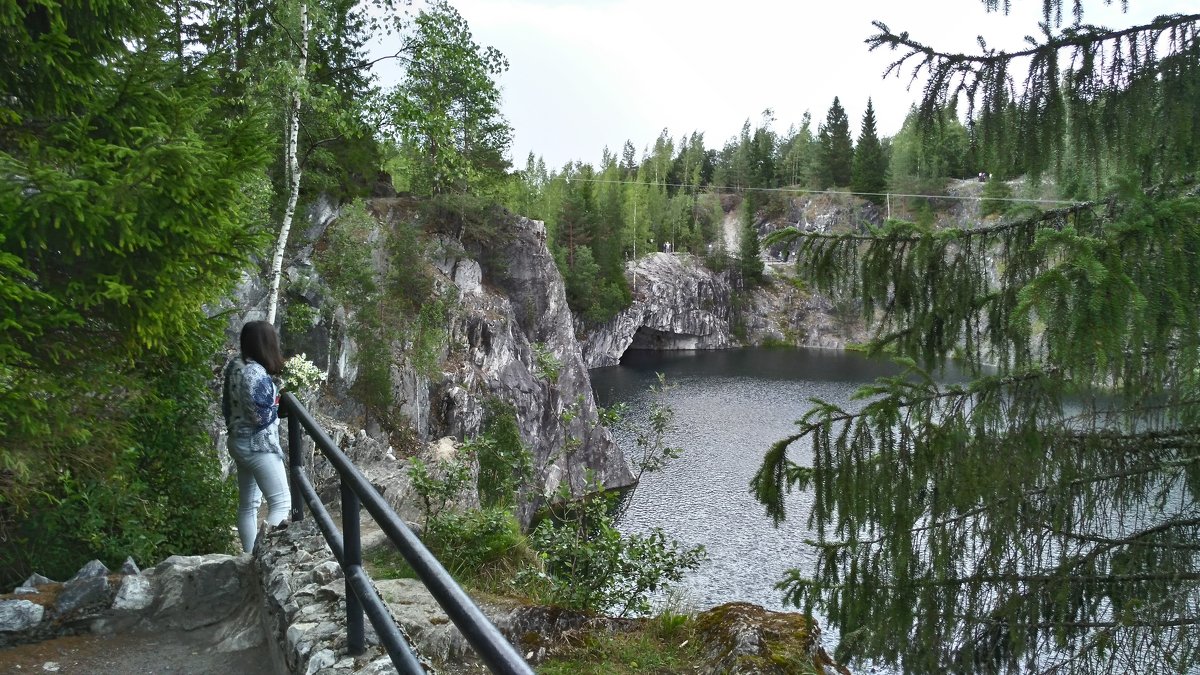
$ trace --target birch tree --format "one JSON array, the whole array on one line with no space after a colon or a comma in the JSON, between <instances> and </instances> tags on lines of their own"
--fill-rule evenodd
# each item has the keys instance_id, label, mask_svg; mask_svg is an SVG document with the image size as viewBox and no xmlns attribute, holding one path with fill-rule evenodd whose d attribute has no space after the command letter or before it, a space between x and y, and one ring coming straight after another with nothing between
<instances>
[{"instance_id":1,"label":"birch tree","mask_svg":"<svg viewBox=\"0 0 1200 675\"><path fill-rule=\"evenodd\" d=\"M274 324L278 303L283 260L300 191L301 167L298 158L298 143L302 100L308 66L309 17L307 0L300 0L298 8L299 21L298 60L289 97L284 157L286 178L289 191L273 253L269 273L268 307L266 320Z\"/></svg>"}]
</instances>

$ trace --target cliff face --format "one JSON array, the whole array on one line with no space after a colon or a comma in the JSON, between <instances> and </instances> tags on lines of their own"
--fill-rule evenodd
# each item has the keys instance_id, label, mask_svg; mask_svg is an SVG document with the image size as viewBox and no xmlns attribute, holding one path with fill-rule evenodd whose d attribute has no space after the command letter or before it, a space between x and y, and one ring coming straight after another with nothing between
<instances>
[{"instance_id":1,"label":"cliff face","mask_svg":"<svg viewBox=\"0 0 1200 675\"><path fill-rule=\"evenodd\" d=\"M604 325L590 331L581 325L577 329L588 336L583 348L583 357L589 368L616 365L627 349L679 350L684 349L723 349L737 344L731 334L732 290L725 275L712 273L691 256L655 253L629 263L626 268L626 277L633 291L633 303Z\"/></svg>"},{"instance_id":2,"label":"cliff face","mask_svg":"<svg viewBox=\"0 0 1200 675\"><path fill-rule=\"evenodd\" d=\"M406 419L419 442L451 436L464 441L480 432L488 399L495 398L514 407L522 439L532 453L536 475L521 515L526 517L565 481L576 495L588 492L597 480L609 489L629 486L633 480L623 455L606 428L600 426L589 380L566 301L564 283L548 250L543 223L513 216L503 225L501 239L487 250L468 253L458 241L448 236L438 236L429 248L435 285L441 290L453 286L457 291L437 364L432 368L415 365L406 344L391 345L390 385L397 418ZM379 452L355 460L396 465L384 473L401 477L403 472L384 429L366 415L366 408L350 394L360 375L361 348L350 335L357 308L341 305L327 308L303 334L283 334L285 350L304 353L330 375L322 394L308 406L328 421L335 441L341 442L345 433L376 438ZM336 212L320 204L310 212L311 225L285 271L289 302L317 307L328 304L321 280L310 260L313 249L320 250L326 227L336 219ZM265 289L249 274L228 307L214 309L231 309L227 344L235 346L242 322L262 318ZM383 264L382 225L368 236L376 265ZM403 205L389 202L372 205L385 222L404 211ZM225 456L223 433L215 431L219 451Z\"/></svg>"},{"instance_id":3,"label":"cliff face","mask_svg":"<svg viewBox=\"0 0 1200 675\"><path fill-rule=\"evenodd\" d=\"M689 254L656 253L626 265L626 277L635 293L631 306L600 327L577 326L577 332L587 335L582 352L588 368L617 365L627 349L673 350L714 349L762 344L767 342L823 348L844 348L848 342L861 341L867 336L854 310L844 311L826 299L808 292L793 283L788 265L774 265L768 269L767 284L747 292L735 293L727 273L714 273Z\"/></svg>"},{"instance_id":4,"label":"cliff face","mask_svg":"<svg viewBox=\"0 0 1200 675\"><path fill-rule=\"evenodd\" d=\"M542 222L514 217L507 237L491 251L478 253L484 265L450 247L436 266L460 288L461 309L451 327L449 345L466 346L464 351L450 354L440 381L429 383L431 415L425 437L470 437L479 431L486 397L495 396L514 405L523 438L531 448L542 494L550 494L567 480L576 494L588 491L587 472L607 487L626 487L633 481L623 455L606 428L599 425L597 410L579 343L575 338L563 280L545 242L545 228Z\"/></svg>"}]
</instances>

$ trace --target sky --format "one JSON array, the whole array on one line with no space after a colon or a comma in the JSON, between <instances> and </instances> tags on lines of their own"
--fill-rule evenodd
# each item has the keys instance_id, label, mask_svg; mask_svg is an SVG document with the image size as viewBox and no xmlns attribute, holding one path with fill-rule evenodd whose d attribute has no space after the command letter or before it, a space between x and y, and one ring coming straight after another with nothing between
<instances>
[{"instance_id":1,"label":"sky","mask_svg":"<svg viewBox=\"0 0 1200 675\"><path fill-rule=\"evenodd\" d=\"M882 50L870 53L863 41L875 32L874 19L942 51L978 51L977 36L983 35L990 47L1021 49L1026 35L1039 35L1042 0L1012 0L1012 14L986 13L981 0L845 0L830 2L789 0L449 0L469 24L477 44L494 46L506 55L511 68L497 79L503 96L502 112L514 130L511 157L516 168L523 168L528 154L541 155L552 170L573 159L598 164L605 146L618 155L626 140L632 141L640 156L665 128L675 140L696 130L704 133L706 147L720 149L749 120L753 128L761 123L765 109L773 111L775 131L783 133L810 111L814 134L836 95L848 114L855 138L869 97L873 98L879 135L895 135L920 91L919 84L909 89L909 72L883 80L882 74L898 53ZM1189 11L1190 2L1163 0L1131 0L1128 14L1121 14L1119 1L1107 7L1100 1L1085 2L1087 22L1112 27L1125 26L1166 13ZM395 83L395 72L381 72L383 84Z\"/></svg>"}]
</instances>

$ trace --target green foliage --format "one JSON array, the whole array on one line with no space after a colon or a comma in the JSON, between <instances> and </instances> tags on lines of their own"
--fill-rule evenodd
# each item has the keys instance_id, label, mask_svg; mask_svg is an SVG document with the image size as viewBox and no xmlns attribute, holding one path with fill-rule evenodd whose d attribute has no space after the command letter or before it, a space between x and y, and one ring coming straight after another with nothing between
<instances>
[{"instance_id":1,"label":"green foliage","mask_svg":"<svg viewBox=\"0 0 1200 675\"><path fill-rule=\"evenodd\" d=\"M537 668L544 675L624 675L636 673L675 673L692 672L704 666L704 642L696 634L693 621L686 615L666 613L661 618L652 618L636 624L631 629L616 631L602 630L583 633L579 638L551 651L549 658Z\"/></svg>"},{"instance_id":2,"label":"green foliage","mask_svg":"<svg viewBox=\"0 0 1200 675\"><path fill-rule=\"evenodd\" d=\"M390 222L378 222L360 201L345 205L325 235L325 246L315 257L316 268L329 287L331 300L342 306L355 308L353 319L346 327L359 346L356 358L359 371L351 392L388 431L397 432L403 425L393 398L392 374L399 354L403 354L416 371L427 376L435 375L443 357L447 338L446 328L447 318L457 303L457 297L452 288L438 295L425 253L427 245L419 229L400 217ZM381 248L385 254L376 259L374 252Z\"/></svg>"},{"instance_id":3,"label":"green foliage","mask_svg":"<svg viewBox=\"0 0 1200 675\"><path fill-rule=\"evenodd\" d=\"M935 230L896 221L869 235L805 236L800 251L811 280L821 291L862 303L864 317L879 317L871 352L894 348L909 372L860 389L854 409L816 400L796 434L771 448L752 487L775 518L784 518L782 495L793 488L814 490L813 520L821 534L816 571L794 571L780 584L789 603L825 609L833 623L855 629L840 647L843 656L882 659L918 672L957 665L966 670L1017 670L1030 663L1053 665L1057 647L1073 649L1072 669L1104 672L1113 654L1126 662L1169 663L1172 671L1194 667L1195 635L1173 624L1197 599L1193 474L1200 457L1193 442L1200 416L1191 388L1200 347L1200 266L1194 253L1200 245L1200 200L1193 196L1149 195L1129 189L1106 203L1061 210L967 230ZM942 383L932 376L952 358L976 379L963 384ZM800 438L812 440L812 465L787 459L787 447ZM995 631L1000 624L1023 627L1021 631Z\"/></svg>"},{"instance_id":4,"label":"green foliage","mask_svg":"<svg viewBox=\"0 0 1200 675\"><path fill-rule=\"evenodd\" d=\"M0 78L0 266L0 462L0 537L9 542L1 554L5 580L38 570L66 576L92 556L115 564L134 551L147 563L168 552L195 553L228 548L229 496L207 471L216 471L201 424L217 326L205 319L204 307L220 300L263 239L249 220L265 155L260 113L251 105L232 118L211 69L187 67L160 39L170 24L157 5L138 3L110 6L54 5L5 2L0 10L0 51L7 66Z\"/></svg>"},{"instance_id":5,"label":"green foliage","mask_svg":"<svg viewBox=\"0 0 1200 675\"><path fill-rule=\"evenodd\" d=\"M522 441L514 407L497 398L489 398L485 405L484 423L479 435L465 446L464 450L475 454L479 463L479 474L477 484L481 504L485 507L503 507L512 508L517 507L519 492L533 476L533 464L531 452Z\"/></svg>"},{"instance_id":6,"label":"green foliage","mask_svg":"<svg viewBox=\"0 0 1200 675\"><path fill-rule=\"evenodd\" d=\"M1046 20L1039 35L1025 49L999 53L980 40L982 55L940 51L876 22L880 32L868 39L871 50L882 48L901 52L888 68L888 74L904 71L927 82L919 107L919 116L928 122L961 97L965 97L982 168L1003 178L1022 172L1035 178L1052 170L1089 168L1094 177L1131 174L1147 185L1189 174L1200 159L1200 128L1196 103L1200 92L1200 20L1195 13L1165 11L1145 24L1109 29L1083 23L1083 2L1074 3L1074 23L1062 27L1061 1L1043 3ZM1014 99L1010 83L1021 79L1020 95ZM1024 66L1024 77L1014 70Z\"/></svg>"},{"instance_id":7,"label":"green foliage","mask_svg":"<svg viewBox=\"0 0 1200 675\"><path fill-rule=\"evenodd\" d=\"M464 513L446 512L431 519L429 527L422 535L423 542L458 582L474 589L503 594L521 593L528 590L513 584L518 570L537 564L536 554L530 549L517 521L510 510L499 508L485 508ZM381 579L402 578L417 578L416 573L395 550L381 550L368 554L366 562L371 568L372 577Z\"/></svg>"},{"instance_id":8,"label":"green foliage","mask_svg":"<svg viewBox=\"0 0 1200 675\"><path fill-rule=\"evenodd\" d=\"M806 111L803 115L800 128L791 127L779 146L779 158L776 163L779 185L794 185L802 187L816 187L818 183L817 173L820 148L812 133L811 124L811 114Z\"/></svg>"},{"instance_id":9,"label":"green foliage","mask_svg":"<svg viewBox=\"0 0 1200 675\"><path fill-rule=\"evenodd\" d=\"M535 343L530 346L533 353L535 364L535 373L539 379L543 379L552 384L557 383L561 366L561 362L555 354L543 343Z\"/></svg>"},{"instance_id":10,"label":"green foliage","mask_svg":"<svg viewBox=\"0 0 1200 675\"><path fill-rule=\"evenodd\" d=\"M431 378L437 375L448 338L448 329L450 312L457 300L456 288L450 287L442 296L428 301L421 306L417 316L410 326L411 337L409 341L408 357L416 372Z\"/></svg>"},{"instance_id":11,"label":"green foliage","mask_svg":"<svg viewBox=\"0 0 1200 675\"><path fill-rule=\"evenodd\" d=\"M687 572L698 567L704 556L703 547L684 549L656 528L646 535L630 535L623 537L616 528L610 515L613 496L599 491L594 497L562 507L553 519L543 520L530 535L530 541L544 562L545 572L539 576L549 585L549 597L554 603L571 608L595 611L615 611L618 616L649 611L649 595L682 579Z\"/></svg>"},{"instance_id":12,"label":"green foliage","mask_svg":"<svg viewBox=\"0 0 1200 675\"><path fill-rule=\"evenodd\" d=\"M1007 201L1013 196L1011 188L1005 182L993 177L986 182L982 191L981 210L982 215L1003 215L1008 212L1011 202Z\"/></svg>"},{"instance_id":13,"label":"green foliage","mask_svg":"<svg viewBox=\"0 0 1200 675\"><path fill-rule=\"evenodd\" d=\"M738 269L743 279L748 283L753 284L762 279L763 273L763 265L760 255L761 251L758 231L755 225L755 216L751 209L753 209L753 200L748 199L743 201L743 225L739 245Z\"/></svg>"},{"instance_id":14,"label":"green foliage","mask_svg":"<svg viewBox=\"0 0 1200 675\"><path fill-rule=\"evenodd\" d=\"M622 536L614 524L621 512L617 502L628 504L633 492L618 496L597 485L592 493L581 500L571 501L567 486L563 485L551 516L539 523L529 538L545 566L540 570L528 570L522 575L525 582L543 585L549 601L576 609L595 611L616 611L621 617L629 613L643 614L648 611L650 593L668 588L700 564L704 557L703 547L685 548L656 528L646 535ZM602 424L621 429L634 437L637 450L630 455L636 481L645 473L658 471L683 451L666 443L666 436L672 430L674 412L666 402L668 386L660 374L647 425L637 425L628 420L624 406L599 411Z\"/></svg>"},{"instance_id":15,"label":"green foliage","mask_svg":"<svg viewBox=\"0 0 1200 675\"><path fill-rule=\"evenodd\" d=\"M425 542L455 578L471 579L477 583L486 582L490 585L503 587L504 582L511 581L515 570L531 564L536 558L529 549L518 522L510 509L500 508L484 508L463 513L445 512L432 519L423 536Z\"/></svg>"},{"instance_id":16,"label":"green foliage","mask_svg":"<svg viewBox=\"0 0 1200 675\"><path fill-rule=\"evenodd\" d=\"M668 444L666 437L675 430L674 421L675 414L667 399L671 388L663 374L657 373L657 384L650 386L651 400L646 421L642 423L634 423L628 414L628 407L623 403L599 411L600 419L605 426L631 436L634 442L634 449L626 455L633 465L634 487L622 497L622 504L628 504L643 475L660 471L672 460L682 455L683 449Z\"/></svg>"},{"instance_id":17,"label":"green foliage","mask_svg":"<svg viewBox=\"0 0 1200 675\"><path fill-rule=\"evenodd\" d=\"M287 304L283 314L281 340L286 343L289 336L303 336L314 326L319 316L319 310L299 299L291 299Z\"/></svg>"},{"instance_id":18,"label":"green foliage","mask_svg":"<svg viewBox=\"0 0 1200 675\"><path fill-rule=\"evenodd\" d=\"M900 130L892 140L892 148L889 167L893 191L915 194L941 193L946 178L957 178L978 173L982 166L964 166L968 145L967 130L958 119L957 112L952 106L938 111L935 120L923 120L917 110L910 110Z\"/></svg>"},{"instance_id":19,"label":"green foliage","mask_svg":"<svg viewBox=\"0 0 1200 675\"><path fill-rule=\"evenodd\" d=\"M850 185L852 181L854 156L853 142L850 135L848 117L836 96L824 121L819 127L818 136L820 151L820 161L818 173L819 187L822 189L830 187L842 187Z\"/></svg>"},{"instance_id":20,"label":"green foliage","mask_svg":"<svg viewBox=\"0 0 1200 675\"><path fill-rule=\"evenodd\" d=\"M402 178L413 192L426 195L450 192L487 191L497 185L508 165L505 155L511 140L511 130L499 111L500 93L493 79L508 69L507 60L497 49L476 45L465 19L452 7L441 0L428 4L414 20L415 30L408 40L405 51L410 55L404 81L393 90L389 97L391 120L399 137L401 151L408 159L409 175Z\"/></svg>"},{"instance_id":21,"label":"green foliage","mask_svg":"<svg viewBox=\"0 0 1200 675\"><path fill-rule=\"evenodd\" d=\"M614 495L597 486L593 495L579 502L569 502L569 488L564 484L552 517L539 524L527 539L521 535L514 513L520 492L533 474L532 455L522 442L513 407L491 398L487 404L482 432L461 449L462 457L474 455L479 461L478 491L483 510L453 511L450 506L461 497L471 477L467 460L446 460L432 467L414 458L408 472L413 489L422 503L423 540L457 578L470 580L491 590L520 593L540 601L591 611L646 612L650 594L674 584L703 560L703 548L685 549L657 530L643 536L623 537L614 525ZM672 412L661 399L653 408L650 427L639 434L638 445L642 452L637 473L658 470L680 450L666 446L663 438L670 428ZM408 574L402 567L384 561L375 561L391 569L387 574ZM604 421L616 424L619 418L610 411L604 413ZM665 383L659 381L659 398L665 397ZM574 413L563 416L568 425Z\"/></svg>"},{"instance_id":22,"label":"green foliage","mask_svg":"<svg viewBox=\"0 0 1200 675\"><path fill-rule=\"evenodd\" d=\"M592 325L600 325L612 318L628 306L632 298L631 293L623 275L614 277L605 278L601 269L594 260L591 248L584 246L577 249L574 264L560 264L560 268L565 268L565 278L568 303L571 309Z\"/></svg>"},{"instance_id":23,"label":"green foliage","mask_svg":"<svg viewBox=\"0 0 1200 675\"><path fill-rule=\"evenodd\" d=\"M469 465L462 461L451 459L439 462L431 469L422 459L413 457L407 473L413 490L421 501L423 520L422 527L423 531L428 531L433 521L447 513L450 506L462 493L469 483L471 471Z\"/></svg>"},{"instance_id":24,"label":"green foliage","mask_svg":"<svg viewBox=\"0 0 1200 675\"><path fill-rule=\"evenodd\" d=\"M95 417L78 421L88 432L59 440L54 448L66 458L49 477L32 465L27 484L6 491L1 502L9 545L0 550L0 568L7 570L3 583L15 583L34 571L59 579L71 577L85 561L98 558L114 569L129 555L145 566L172 555L232 551L235 498L231 484L220 480L220 466L205 425L208 408L205 362L171 364L159 356L144 362L145 372L105 372L104 377L111 385L136 388L141 394L122 398L106 392L102 406L111 407L107 417L97 417L101 408L76 410ZM68 384L83 386L72 373L63 380ZM219 335L215 325L209 336Z\"/></svg>"},{"instance_id":25,"label":"green foliage","mask_svg":"<svg viewBox=\"0 0 1200 675\"><path fill-rule=\"evenodd\" d=\"M873 101L869 98L862 122L857 146L854 153L851 187L854 192L868 194L866 198L878 204L883 204L885 199L882 193L886 191L888 160L877 135Z\"/></svg>"}]
</instances>

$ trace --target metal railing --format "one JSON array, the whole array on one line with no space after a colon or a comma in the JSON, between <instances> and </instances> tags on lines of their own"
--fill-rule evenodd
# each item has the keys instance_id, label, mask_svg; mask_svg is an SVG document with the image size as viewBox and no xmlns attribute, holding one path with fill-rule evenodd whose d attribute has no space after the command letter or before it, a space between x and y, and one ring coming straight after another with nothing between
<instances>
[{"instance_id":1,"label":"metal railing","mask_svg":"<svg viewBox=\"0 0 1200 675\"><path fill-rule=\"evenodd\" d=\"M306 504L343 570L346 582L348 648L352 656L365 652L364 613L370 620L383 646L400 673L422 674L426 672L414 654L363 568L360 532L360 505L365 507L489 669L494 673L532 675L533 671L520 655L385 501L292 394L284 393L280 406L288 421L289 481L292 498L292 521L303 519L302 504ZM341 482L342 528L340 532L306 475L300 443L305 431L338 473Z\"/></svg>"}]
</instances>

